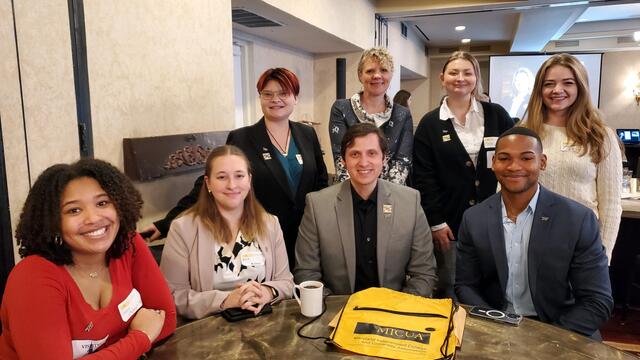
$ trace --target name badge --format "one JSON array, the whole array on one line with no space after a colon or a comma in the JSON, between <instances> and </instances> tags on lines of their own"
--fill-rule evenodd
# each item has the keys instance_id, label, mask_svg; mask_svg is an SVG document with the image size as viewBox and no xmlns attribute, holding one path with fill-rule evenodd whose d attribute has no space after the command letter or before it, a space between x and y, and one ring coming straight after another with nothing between
<instances>
[{"instance_id":1,"label":"name badge","mask_svg":"<svg viewBox=\"0 0 640 360\"><path fill-rule=\"evenodd\" d=\"M246 251L241 254L241 261L242 265L249 267L252 267L264 265L265 261L265 259L262 253L262 252L253 250L255 251Z\"/></svg>"},{"instance_id":2,"label":"name badge","mask_svg":"<svg viewBox=\"0 0 640 360\"><path fill-rule=\"evenodd\" d=\"M73 359L76 359L95 352L95 351L107 341L109 334L102 339L98 340L72 340Z\"/></svg>"},{"instance_id":3,"label":"name badge","mask_svg":"<svg viewBox=\"0 0 640 360\"><path fill-rule=\"evenodd\" d=\"M296 158L299 164L302 165L303 165L303 159L301 155L302 154L296 154Z\"/></svg>"},{"instance_id":4,"label":"name badge","mask_svg":"<svg viewBox=\"0 0 640 360\"><path fill-rule=\"evenodd\" d=\"M571 151L578 152L580 151L580 147L568 139L564 141L563 141L561 145L560 150L563 152Z\"/></svg>"},{"instance_id":5,"label":"name badge","mask_svg":"<svg viewBox=\"0 0 640 360\"><path fill-rule=\"evenodd\" d=\"M493 157L495 154L495 150L491 150L486 152L486 159L487 167L488 169L492 169L492 165Z\"/></svg>"},{"instance_id":6,"label":"name badge","mask_svg":"<svg viewBox=\"0 0 640 360\"><path fill-rule=\"evenodd\" d=\"M136 311L141 308L143 304L142 305L141 297L140 293L134 288L124 301L117 305L122 319L126 323Z\"/></svg>"},{"instance_id":7,"label":"name badge","mask_svg":"<svg viewBox=\"0 0 640 360\"><path fill-rule=\"evenodd\" d=\"M483 140L485 149L494 148L495 148L496 142L497 144L498 137L484 137L484 139Z\"/></svg>"}]
</instances>

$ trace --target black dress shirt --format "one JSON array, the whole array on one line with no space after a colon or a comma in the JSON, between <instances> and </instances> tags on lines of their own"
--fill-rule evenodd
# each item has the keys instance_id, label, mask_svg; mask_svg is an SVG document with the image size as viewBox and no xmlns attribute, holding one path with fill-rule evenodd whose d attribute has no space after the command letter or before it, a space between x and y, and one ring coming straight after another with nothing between
<instances>
[{"instance_id":1,"label":"black dress shirt","mask_svg":"<svg viewBox=\"0 0 640 360\"><path fill-rule=\"evenodd\" d=\"M352 187L353 212L354 220L354 234L356 249L356 266L355 289L356 292L367 288L380 286L378 276L377 257L376 253L377 241L377 186L367 200L362 199Z\"/></svg>"}]
</instances>

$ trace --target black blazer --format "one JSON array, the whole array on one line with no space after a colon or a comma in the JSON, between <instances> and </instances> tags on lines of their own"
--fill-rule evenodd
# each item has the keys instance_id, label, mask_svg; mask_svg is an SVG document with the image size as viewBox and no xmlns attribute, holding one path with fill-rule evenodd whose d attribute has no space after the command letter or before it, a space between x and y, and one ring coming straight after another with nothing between
<instances>
[{"instance_id":1,"label":"black blazer","mask_svg":"<svg viewBox=\"0 0 640 360\"><path fill-rule=\"evenodd\" d=\"M574 201L549 191L541 186L531 229L528 251L528 277L533 304L540 320L589 336L593 335L609 317L613 307L606 255L600 238L598 221L592 211ZM506 308L505 292L509 274L505 245L500 194L495 194L480 204L466 211L459 231L455 290L459 300L464 304L486 306L501 310Z\"/></svg>"},{"instance_id":2,"label":"black blazer","mask_svg":"<svg viewBox=\"0 0 640 360\"><path fill-rule=\"evenodd\" d=\"M263 118L255 124L231 131L227 138L227 144L238 146L245 154L251 163L253 174L253 179L252 183L257 199L268 212L278 217L282 229L291 268L295 265L294 251L298 228L304 211L306 194L326 187L328 179L327 172L317 136L313 128L303 124L290 121L291 134L303 159L303 169L297 191L293 193L289 187L286 175L276 155L276 150L269 138ZM204 176L200 176L196 181L191 192L180 200L164 219L154 223L165 237L171 222L175 217L195 203L204 181Z\"/></svg>"},{"instance_id":3,"label":"black blazer","mask_svg":"<svg viewBox=\"0 0 640 360\"><path fill-rule=\"evenodd\" d=\"M482 143L478 156L476 168L453 127L453 118L444 121L439 118L440 106L424 116L421 120L414 136L413 161L413 185L421 194L421 202L429 223L432 226L446 222L456 237L463 213L469 207L482 201L496 192L497 181L491 167L487 168L487 152L495 150L491 148L487 149ZM481 102L484 114L484 137L497 137L514 125L513 120L499 104Z\"/></svg>"}]
</instances>

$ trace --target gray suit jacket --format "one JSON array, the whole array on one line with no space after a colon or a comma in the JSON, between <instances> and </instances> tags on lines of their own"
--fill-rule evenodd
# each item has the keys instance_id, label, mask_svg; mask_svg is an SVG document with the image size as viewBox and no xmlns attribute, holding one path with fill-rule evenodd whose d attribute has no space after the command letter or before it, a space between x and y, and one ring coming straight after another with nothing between
<instances>
[{"instance_id":1,"label":"gray suit jacket","mask_svg":"<svg viewBox=\"0 0 640 360\"><path fill-rule=\"evenodd\" d=\"M382 180L378 180L377 215L377 257L379 286L422 296L430 296L436 280L436 266L430 229L420 203L420 196L416 190ZM353 206L350 181L349 180L317 192L309 193L306 198L306 206L296 244L296 257L297 263L294 273L296 283L308 280L318 280L323 282L330 294L351 294L354 290L356 270L356 252L353 215Z\"/></svg>"},{"instance_id":2,"label":"gray suit jacket","mask_svg":"<svg viewBox=\"0 0 640 360\"><path fill-rule=\"evenodd\" d=\"M528 254L529 285L534 306L540 320L586 335L590 336L609 318L613 305L606 257L599 233L598 223L592 211L574 201L549 191L541 186L530 235ZM461 303L486 306L502 310L506 307L505 293L508 276L508 270L501 209L501 194L497 193L480 204L468 209L464 214L458 237L458 247L455 291Z\"/></svg>"}]
</instances>

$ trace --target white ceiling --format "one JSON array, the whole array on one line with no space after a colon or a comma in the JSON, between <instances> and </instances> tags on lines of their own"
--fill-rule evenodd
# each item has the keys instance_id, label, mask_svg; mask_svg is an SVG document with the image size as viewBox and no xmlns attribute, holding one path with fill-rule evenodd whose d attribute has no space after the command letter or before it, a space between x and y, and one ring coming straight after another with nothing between
<instances>
[{"instance_id":1,"label":"white ceiling","mask_svg":"<svg viewBox=\"0 0 640 360\"><path fill-rule=\"evenodd\" d=\"M486 54L512 52L526 53L568 51L613 51L639 49L638 43L629 40L634 31L640 30L640 1L614 0L592 0L584 1L562 0L474 0L456 1L434 0L373 0L380 15L391 22L402 21L419 34L423 32L425 45L430 48L438 48L448 54L452 48L461 46L461 39L470 37L471 43L466 48L478 46L491 50L477 50ZM252 0L232 0L232 7L248 10L283 25L278 27L252 28L233 23L234 30L250 34L311 53L330 53L360 51L357 47L262 1ZM457 25L466 25L466 31L457 32L453 29Z\"/></svg>"},{"instance_id":2,"label":"white ceiling","mask_svg":"<svg viewBox=\"0 0 640 360\"><path fill-rule=\"evenodd\" d=\"M522 1L484 5L473 4L463 7L431 6L423 10L415 9L408 10L398 9L381 14L391 21L401 21L425 34L425 44L431 48L461 46L461 39L470 37L472 45L504 44L510 52L526 53L544 51L606 51L630 49L637 49L637 43L620 42L618 38L631 36L633 32L640 30L640 1L606 1L602 0L580 1L569 1L565 0L541 1ZM565 43L556 44L554 40L578 40L578 45L567 48ZM453 28L458 25L466 25L466 31L456 32Z\"/></svg>"}]
</instances>

